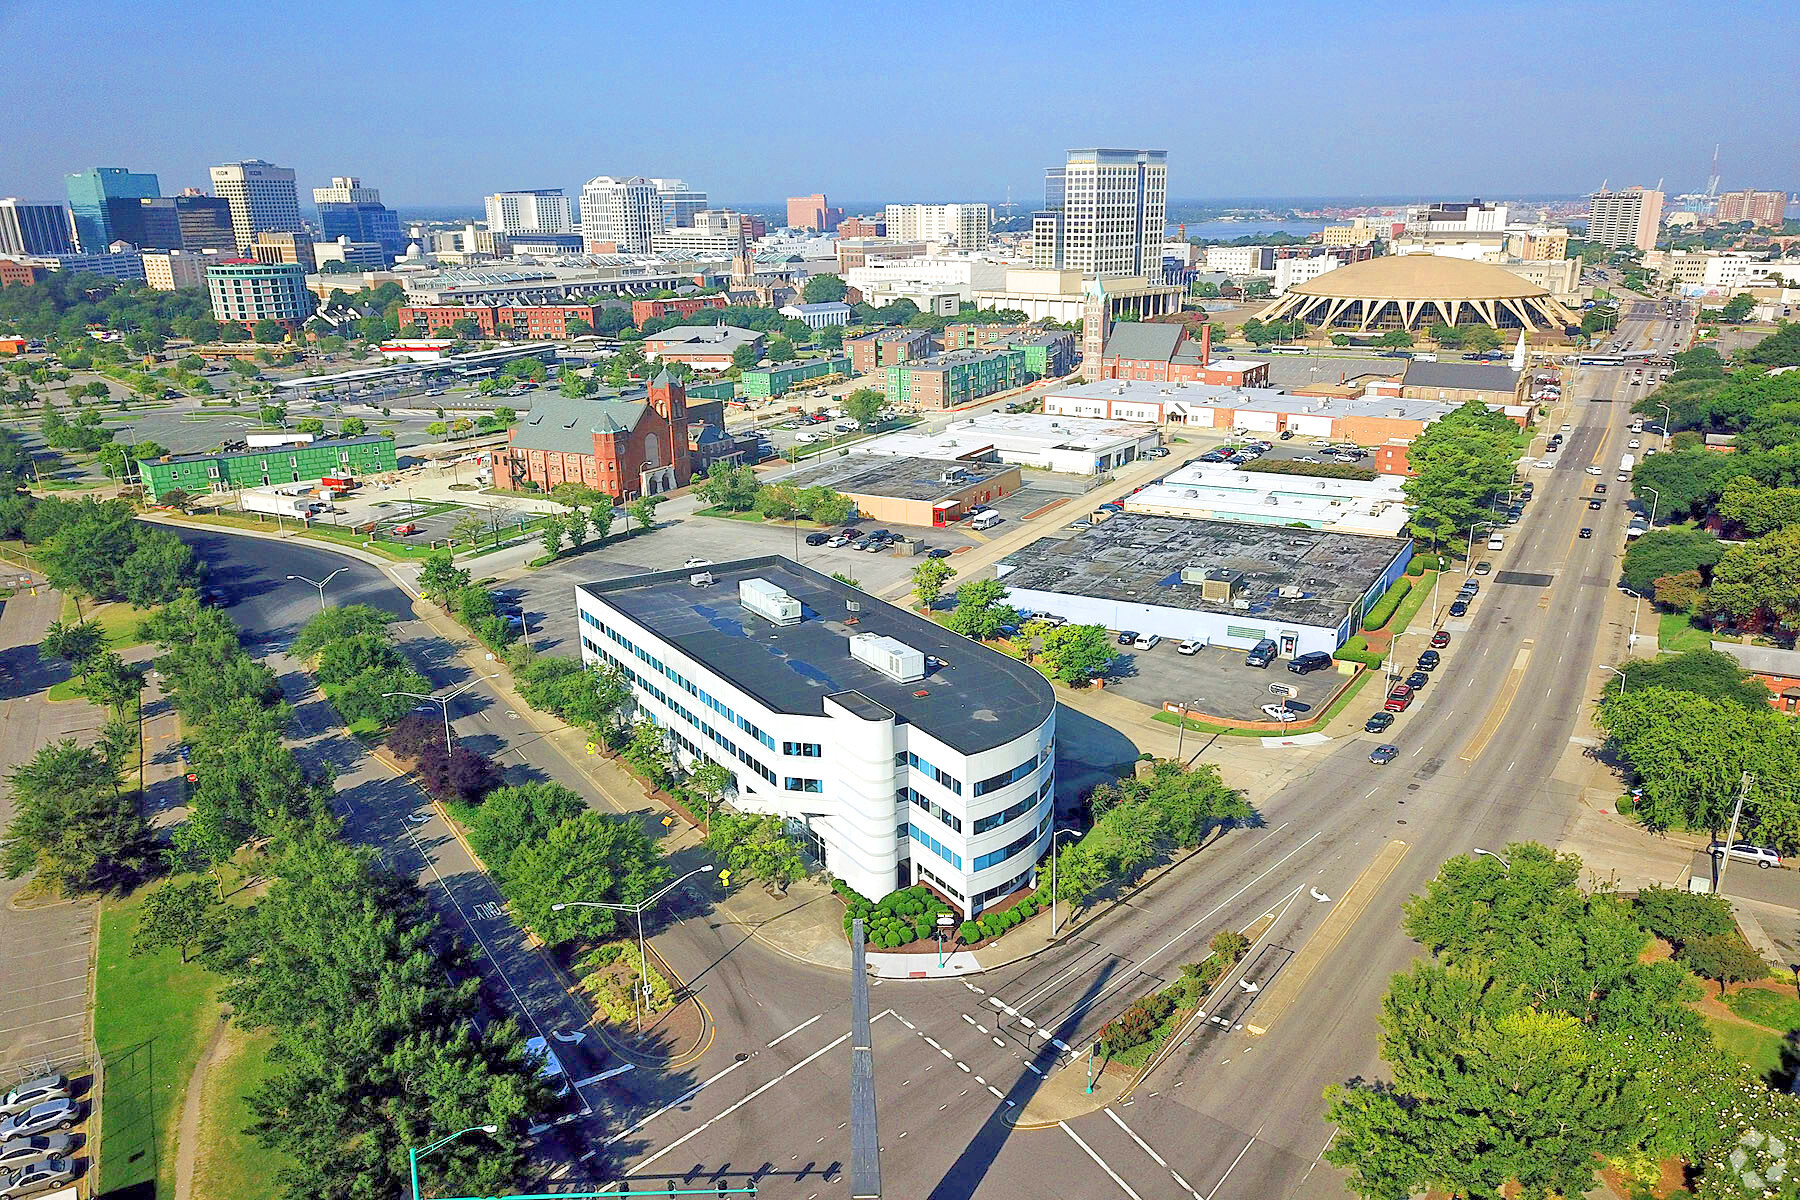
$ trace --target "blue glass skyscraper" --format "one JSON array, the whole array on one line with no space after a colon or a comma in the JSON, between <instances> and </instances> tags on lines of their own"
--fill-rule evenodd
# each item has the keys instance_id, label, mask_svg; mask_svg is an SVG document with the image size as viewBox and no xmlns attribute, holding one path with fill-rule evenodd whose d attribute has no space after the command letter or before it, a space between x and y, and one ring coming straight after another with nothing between
<instances>
[{"instance_id":1,"label":"blue glass skyscraper","mask_svg":"<svg viewBox=\"0 0 1800 1200\"><path fill-rule=\"evenodd\" d=\"M161 197L158 177L152 173L137 173L114 167L97 167L66 176L66 187L77 240L81 253L104 253L113 241L125 241L140 246L144 235L141 199Z\"/></svg>"}]
</instances>

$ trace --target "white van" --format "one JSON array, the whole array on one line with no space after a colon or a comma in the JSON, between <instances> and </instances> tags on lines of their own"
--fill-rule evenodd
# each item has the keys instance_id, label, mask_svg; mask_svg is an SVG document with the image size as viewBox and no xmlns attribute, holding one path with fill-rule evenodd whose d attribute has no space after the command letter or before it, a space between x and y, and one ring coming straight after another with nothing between
<instances>
[{"instance_id":1,"label":"white van","mask_svg":"<svg viewBox=\"0 0 1800 1200\"><path fill-rule=\"evenodd\" d=\"M971 515L970 522L970 528L974 530L986 530L1001 523L1003 519L1000 513L990 509L982 509Z\"/></svg>"},{"instance_id":2,"label":"white van","mask_svg":"<svg viewBox=\"0 0 1800 1200\"><path fill-rule=\"evenodd\" d=\"M1491 551L1499 551L1503 549L1504 543L1503 535L1497 533L1491 534L1487 542L1487 549Z\"/></svg>"}]
</instances>

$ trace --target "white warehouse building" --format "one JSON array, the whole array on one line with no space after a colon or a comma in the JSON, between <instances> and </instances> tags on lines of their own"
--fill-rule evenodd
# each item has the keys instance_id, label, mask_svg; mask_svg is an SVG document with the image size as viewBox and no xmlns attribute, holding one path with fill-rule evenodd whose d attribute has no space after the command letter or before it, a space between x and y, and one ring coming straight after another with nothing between
<instances>
[{"instance_id":1,"label":"white warehouse building","mask_svg":"<svg viewBox=\"0 0 1800 1200\"><path fill-rule=\"evenodd\" d=\"M831 873L871 898L917 882L929 885L966 916L1034 882L1036 865L1048 848L1055 803L1055 696L1046 680L1029 667L789 559L772 556L579 585L576 589L583 662L614 664L628 675L641 713L664 729L683 763L716 761L734 775L733 805L743 811L778 814L807 836Z\"/></svg>"},{"instance_id":2,"label":"white warehouse building","mask_svg":"<svg viewBox=\"0 0 1800 1200\"><path fill-rule=\"evenodd\" d=\"M1227 464L1193 461L1157 481L1122 499L1126 512L1290 526L1301 525L1326 531L1398 537L1412 514L1404 494L1404 477L1384 474L1369 480L1248 472Z\"/></svg>"},{"instance_id":3,"label":"white warehouse building","mask_svg":"<svg viewBox=\"0 0 1800 1200\"><path fill-rule=\"evenodd\" d=\"M996 461L1067 474L1092 475L1107 472L1144 456L1145 452L1161 444L1162 438L1157 426L1121 421L1024 413L991 412L952 423L937 433L900 432L858 444L858 452L946 460Z\"/></svg>"},{"instance_id":4,"label":"white warehouse building","mask_svg":"<svg viewBox=\"0 0 1800 1200\"><path fill-rule=\"evenodd\" d=\"M1269 638L1284 659L1311 652L1335 653L1354 633L1366 613L1404 572L1412 557L1411 540L1233 521L1150 515L1125 512L1066 537L1050 536L1014 551L995 566L1013 605L1117 630L1244 649Z\"/></svg>"}]
</instances>

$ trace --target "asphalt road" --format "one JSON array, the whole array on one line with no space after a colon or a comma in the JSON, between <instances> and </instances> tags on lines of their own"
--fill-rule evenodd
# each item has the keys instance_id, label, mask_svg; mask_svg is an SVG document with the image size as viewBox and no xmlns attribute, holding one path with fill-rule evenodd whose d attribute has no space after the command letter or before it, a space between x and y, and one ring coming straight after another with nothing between
<instances>
[{"instance_id":1,"label":"asphalt road","mask_svg":"<svg viewBox=\"0 0 1800 1200\"><path fill-rule=\"evenodd\" d=\"M1534 472L1536 492L1467 618L1446 625L1454 638L1423 698L1383 736L1345 738L1264 808L1260 827L1231 833L1127 902L1082 922L1063 944L1027 963L971 980L889 982L874 991L875 1049L887 1194L917 1196L1122 1196L1271 1197L1344 1195L1342 1175L1318 1161L1330 1135L1319 1094L1330 1083L1381 1075L1375 1040L1380 993L1417 950L1399 930L1400 905L1452 854L1529 838L1556 844L1573 810L1573 789L1552 779L1578 713L1603 683L1594 658L1627 518L1623 502L1589 513L1590 461L1612 475L1629 417L1629 389L1619 371L1589 370L1568 389L1574 428L1553 470ZM658 945L710 1008L717 1036L705 1057L676 1071L632 1070L587 1089L600 1114L568 1128L575 1166L559 1182L612 1179L615 1163L639 1186L758 1176L763 1195L805 1197L841 1194L847 1153L848 979L783 959L720 919L701 899L668 915ZM1046 1035L1077 1048L1129 999L1174 979L1216 930L1275 915L1245 973L1265 985L1279 978L1349 888L1389 842L1403 842L1405 855L1264 1038L1252 1038L1240 1027L1258 1020L1255 995L1219 1001L1222 1024L1203 1023L1128 1103L1029 1133L1006 1125L1068 1057ZM238 617L278 645L318 602L284 573L320 574L345 562L327 552L206 533L192 535L232 588ZM477 683L454 710L457 735L499 756L518 777L573 775L549 748L514 734L497 699ZM457 928L482 929L460 911L480 893L455 847L429 824L420 839L426 879ZM526 984L500 1001L559 1027L566 1011L524 958L506 955L492 968ZM376 569L356 564L333 584L332 599L408 608ZM438 686L466 679L462 666L406 623L397 632L423 655ZM405 851L391 827L416 800L395 788L382 818L360 835ZM1399 744L1402 757L1382 768L1366 758L1376 740ZM1645 323L1627 318L1620 333L1643 341ZM542 604L561 625L553 587Z\"/></svg>"}]
</instances>

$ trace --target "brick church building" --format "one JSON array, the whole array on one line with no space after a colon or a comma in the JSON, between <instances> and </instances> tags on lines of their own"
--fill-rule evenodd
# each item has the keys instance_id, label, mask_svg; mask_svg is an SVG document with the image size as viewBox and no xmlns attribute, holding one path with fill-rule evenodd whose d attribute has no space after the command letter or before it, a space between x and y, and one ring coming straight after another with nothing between
<instances>
[{"instance_id":1,"label":"brick church building","mask_svg":"<svg viewBox=\"0 0 1800 1200\"><path fill-rule=\"evenodd\" d=\"M505 467L512 489L523 489L529 481L546 493L563 482L579 482L623 500L668 491L689 483L692 473L685 388L665 370L652 381L643 399L624 399L613 393L577 399L541 390L534 397L531 410L509 430Z\"/></svg>"}]
</instances>

